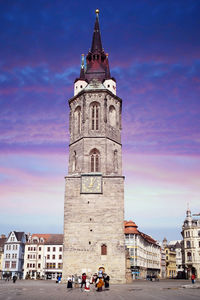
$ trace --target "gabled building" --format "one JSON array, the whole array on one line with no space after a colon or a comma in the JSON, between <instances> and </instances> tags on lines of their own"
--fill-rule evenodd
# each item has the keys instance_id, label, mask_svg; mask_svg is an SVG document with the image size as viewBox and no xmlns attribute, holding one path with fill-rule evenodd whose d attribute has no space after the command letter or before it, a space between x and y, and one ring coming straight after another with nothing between
<instances>
[{"instance_id":1,"label":"gabled building","mask_svg":"<svg viewBox=\"0 0 200 300\"><path fill-rule=\"evenodd\" d=\"M194 219L192 216L190 209L188 208L182 229L181 233L183 237L184 245L184 256L183 254L184 260L184 268L188 278L190 278L192 274L195 274L196 278L200 278L200 218L200 214L196 214Z\"/></svg>"},{"instance_id":2,"label":"gabled building","mask_svg":"<svg viewBox=\"0 0 200 300\"><path fill-rule=\"evenodd\" d=\"M4 250L4 245L7 239L5 235L2 234L0 237L0 279L2 279L2 275L3 271L2 272L3 268L3 264Z\"/></svg>"},{"instance_id":3,"label":"gabled building","mask_svg":"<svg viewBox=\"0 0 200 300\"><path fill-rule=\"evenodd\" d=\"M176 265L176 251L174 246L172 245L166 245L164 249L165 249L166 261L166 277L169 278L175 278L177 276Z\"/></svg>"},{"instance_id":4,"label":"gabled building","mask_svg":"<svg viewBox=\"0 0 200 300\"><path fill-rule=\"evenodd\" d=\"M184 272L183 265L182 257L183 247L183 241L181 240L173 240L175 241L171 241L168 243L169 247L173 247L176 253L176 276L179 278L183 278L183 270Z\"/></svg>"},{"instance_id":5,"label":"gabled building","mask_svg":"<svg viewBox=\"0 0 200 300\"><path fill-rule=\"evenodd\" d=\"M25 252L24 275L24 279L56 279L58 275L62 275L63 251L63 234L31 234L25 246Z\"/></svg>"},{"instance_id":6,"label":"gabled building","mask_svg":"<svg viewBox=\"0 0 200 300\"><path fill-rule=\"evenodd\" d=\"M24 251L26 240L26 234L23 232L12 231L8 236L8 238L5 243L4 248L3 270L3 273L10 273L12 277L13 276L16 275L20 278L24 277L23 276L24 258Z\"/></svg>"},{"instance_id":7,"label":"gabled building","mask_svg":"<svg viewBox=\"0 0 200 300\"><path fill-rule=\"evenodd\" d=\"M139 227L132 221L124 221L125 244L129 251L130 259L130 263L133 276L133 279L141 278L145 278L148 276L153 276L157 277L160 276L161 262L161 248L157 241L150 236L141 232L137 228Z\"/></svg>"}]
</instances>

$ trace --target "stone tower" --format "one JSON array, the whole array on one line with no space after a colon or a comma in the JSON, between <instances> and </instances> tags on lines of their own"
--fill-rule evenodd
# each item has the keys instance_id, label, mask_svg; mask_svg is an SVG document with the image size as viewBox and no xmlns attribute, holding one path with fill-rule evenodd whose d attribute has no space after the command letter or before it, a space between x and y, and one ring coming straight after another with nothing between
<instances>
[{"instance_id":1,"label":"stone tower","mask_svg":"<svg viewBox=\"0 0 200 300\"><path fill-rule=\"evenodd\" d=\"M69 100L70 112L70 129L69 162L68 175L66 176L64 218L64 246L63 269L63 281L70 275L75 274L80 275L84 272L91 274L98 272L99 268L104 268L105 272L110 275L112 283L125 283L125 256L124 233L124 176L122 176L121 129L121 118L122 100L116 94L116 80L110 76L108 57L102 46L99 24L99 13L97 9L91 48L86 57L86 62L83 54L80 75L75 81L74 86L74 96Z\"/></svg>"}]
</instances>

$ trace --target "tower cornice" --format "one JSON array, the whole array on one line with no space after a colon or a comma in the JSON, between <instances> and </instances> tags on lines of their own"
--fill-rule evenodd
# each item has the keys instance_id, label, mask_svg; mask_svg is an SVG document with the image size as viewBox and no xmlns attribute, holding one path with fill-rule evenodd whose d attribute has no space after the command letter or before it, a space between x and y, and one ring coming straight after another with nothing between
<instances>
[{"instance_id":1,"label":"tower cornice","mask_svg":"<svg viewBox=\"0 0 200 300\"><path fill-rule=\"evenodd\" d=\"M69 99L68 101L69 105L76 99L85 94L103 93L107 93L108 94L117 100L121 103L122 103L122 99L119 97L115 95L107 89L106 88L104 89L96 89L86 90L88 91L83 90L76 95Z\"/></svg>"}]
</instances>

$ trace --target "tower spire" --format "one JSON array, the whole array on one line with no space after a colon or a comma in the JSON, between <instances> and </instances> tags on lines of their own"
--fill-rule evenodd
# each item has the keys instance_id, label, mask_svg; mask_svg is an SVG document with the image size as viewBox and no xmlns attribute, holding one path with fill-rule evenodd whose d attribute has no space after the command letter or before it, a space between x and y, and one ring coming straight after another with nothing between
<instances>
[{"instance_id":1,"label":"tower spire","mask_svg":"<svg viewBox=\"0 0 200 300\"><path fill-rule=\"evenodd\" d=\"M99 9L96 9L96 18L94 28L92 43L91 50L92 53L101 53L103 49L102 48L101 36L100 32L99 19Z\"/></svg>"}]
</instances>

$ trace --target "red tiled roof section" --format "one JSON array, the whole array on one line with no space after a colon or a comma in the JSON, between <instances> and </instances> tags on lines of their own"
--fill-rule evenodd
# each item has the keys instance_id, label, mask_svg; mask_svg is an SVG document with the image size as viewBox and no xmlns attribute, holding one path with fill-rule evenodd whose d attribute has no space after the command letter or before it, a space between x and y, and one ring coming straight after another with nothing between
<instances>
[{"instance_id":1,"label":"red tiled roof section","mask_svg":"<svg viewBox=\"0 0 200 300\"><path fill-rule=\"evenodd\" d=\"M156 240L155 240L150 236L141 232L140 231L140 235L148 242L153 244L157 244Z\"/></svg>"},{"instance_id":2,"label":"red tiled roof section","mask_svg":"<svg viewBox=\"0 0 200 300\"><path fill-rule=\"evenodd\" d=\"M124 233L127 234L139 234L139 231L137 230L138 226L132 221L131 220L129 221L124 221Z\"/></svg>"},{"instance_id":3,"label":"red tiled roof section","mask_svg":"<svg viewBox=\"0 0 200 300\"><path fill-rule=\"evenodd\" d=\"M157 244L157 241L155 240L150 236L141 232L137 229L139 227L131 220L127 221L124 221L124 233L127 234L136 234L140 235L148 242L152 244Z\"/></svg>"},{"instance_id":4,"label":"red tiled roof section","mask_svg":"<svg viewBox=\"0 0 200 300\"><path fill-rule=\"evenodd\" d=\"M34 237L43 238L44 240L44 244L48 244L57 245L63 244L63 234L33 234L31 235L32 239L32 241Z\"/></svg>"},{"instance_id":5,"label":"red tiled roof section","mask_svg":"<svg viewBox=\"0 0 200 300\"><path fill-rule=\"evenodd\" d=\"M49 237L51 234L33 234L31 235L32 241L34 237L43 238L45 243L48 241Z\"/></svg>"}]
</instances>

